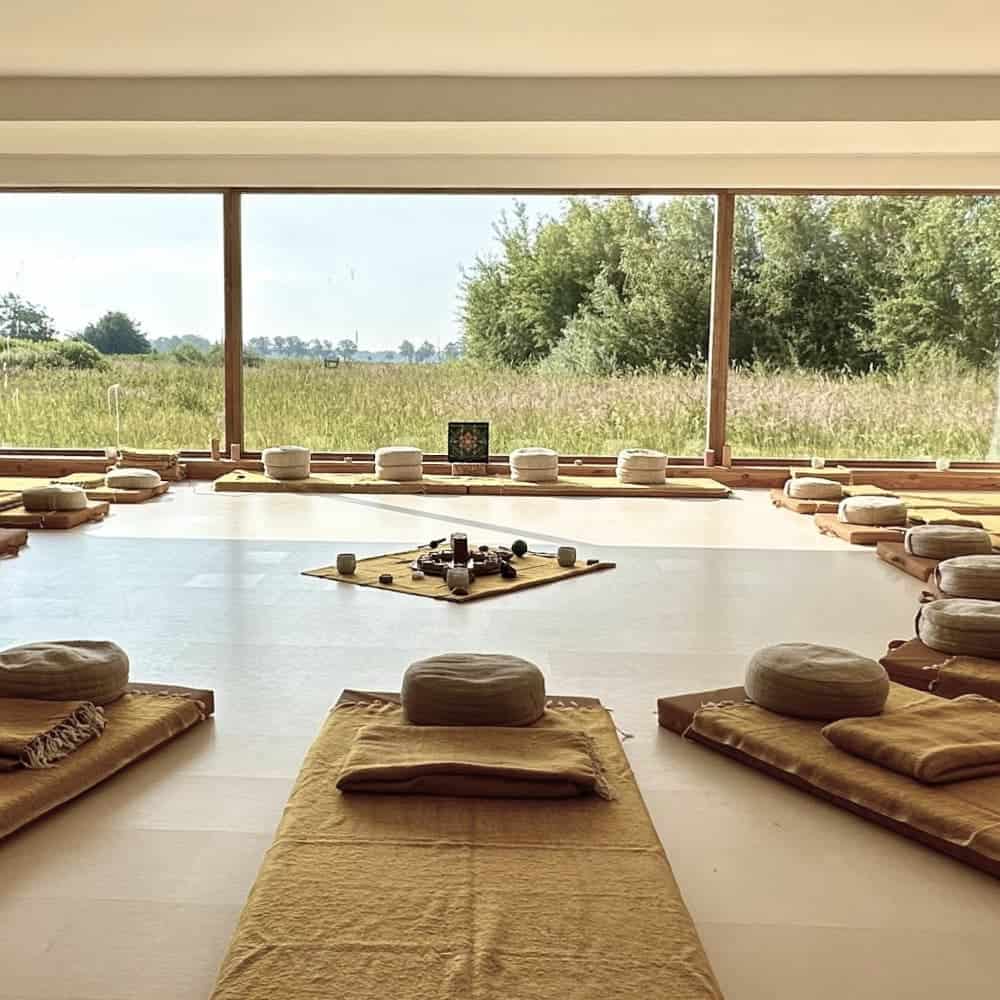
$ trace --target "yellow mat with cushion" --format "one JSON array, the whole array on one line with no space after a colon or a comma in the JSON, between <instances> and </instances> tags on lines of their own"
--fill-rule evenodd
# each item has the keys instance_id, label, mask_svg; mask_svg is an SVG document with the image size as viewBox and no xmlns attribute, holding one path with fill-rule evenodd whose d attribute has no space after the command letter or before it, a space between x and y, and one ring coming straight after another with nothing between
<instances>
[{"instance_id":1,"label":"yellow mat with cushion","mask_svg":"<svg viewBox=\"0 0 1000 1000\"><path fill-rule=\"evenodd\" d=\"M426 553L428 549L415 549L402 552L358 559L355 574L343 575L333 566L304 571L303 575L363 586L461 603L563 580L589 573L615 568L615 563L602 561L589 565L579 559L574 567L561 567L555 558L528 552L525 556L511 560L519 572L517 578L508 580L497 574L480 577L474 580L467 595L458 595L451 592L443 578L426 576L421 580L412 580L410 565L420 555ZM389 584L379 583L379 576L390 574L394 581Z\"/></svg>"},{"instance_id":2,"label":"yellow mat with cushion","mask_svg":"<svg viewBox=\"0 0 1000 1000\"><path fill-rule=\"evenodd\" d=\"M79 510L42 512L28 511L22 506L10 507L0 511L0 527L11 528L27 528L64 529L75 527L87 522L101 520L108 514L109 504L105 501L88 501L86 507Z\"/></svg>"},{"instance_id":3,"label":"yellow mat with cushion","mask_svg":"<svg viewBox=\"0 0 1000 1000\"><path fill-rule=\"evenodd\" d=\"M212 691L157 685L132 684L125 695L103 708L106 724L101 736L81 746L53 767L42 769L20 769L0 774L0 839L26 824L77 796L204 719L215 710Z\"/></svg>"},{"instance_id":4,"label":"yellow mat with cushion","mask_svg":"<svg viewBox=\"0 0 1000 1000\"><path fill-rule=\"evenodd\" d=\"M869 485L845 486L845 493L850 496L862 496L881 495L898 497L909 510L942 509L959 514L993 514L1000 515L1000 491L960 491L888 490Z\"/></svg>"},{"instance_id":5,"label":"yellow mat with cushion","mask_svg":"<svg viewBox=\"0 0 1000 1000\"><path fill-rule=\"evenodd\" d=\"M261 472L250 470L239 470L224 475L213 482L216 492L250 492L318 494L331 493L390 494L416 495L431 494L464 494L468 491L465 483L448 476L425 476L422 480L414 482L399 482L379 479L372 473L313 473L305 480L282 480L274 479Z\"/></svg>"},{"instance_id":6,"label":"yellow mat with cushion","mask_svg":"<svg viewBox=\"0 0 1000 1000\"><path fill-rule=\"evenodd\" d=\"M593 740L618 798L611 802L592 796L561 800L529 800L400 795L345 795L336 790L337 777L359 729L369 725L404 725L397 696L345 692L311 747L219 972L212 1000L317 1000L321 997L370 1000L467 1000L491 998L517 1000L650 1000L661 997L700 1000L722 997L607 712L592 699L550 699L550 708L532 730L584 732Z\"/></svg>"},{"instance_id":7,"label":"yellow mat with cushion","mask_svg":"<svg viewBox=\"0 0 1000 1000\"><path fill-rule=\"evenodd\" d=\"M984 777L933 787L840 750L822 735L823 722L780 716L747 702L742 687L659 699L660 724L735 759L1000 878L1000 776ZM891 684L885 715L941 701L935 696Z\"/></svg>"}]
</instances>

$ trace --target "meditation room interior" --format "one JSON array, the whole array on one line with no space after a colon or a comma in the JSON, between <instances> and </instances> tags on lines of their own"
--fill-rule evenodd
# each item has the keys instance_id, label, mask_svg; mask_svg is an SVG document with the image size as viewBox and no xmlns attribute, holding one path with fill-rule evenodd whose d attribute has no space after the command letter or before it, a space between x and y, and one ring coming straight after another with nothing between
<instances>
[{"instance_id":1,"label":"meditation room interior","mask_svg":"<svg viewBox=\"0 0 1000 1000\"><path fill-rule=\"evenodd\" d=\"M983 0L811 3L771 0L459 3L58 0L7 5L0 30L0 934L0 1000L988 1000L997 997L1000 888L1000 6Z\"/></svg>"}]
</instances>

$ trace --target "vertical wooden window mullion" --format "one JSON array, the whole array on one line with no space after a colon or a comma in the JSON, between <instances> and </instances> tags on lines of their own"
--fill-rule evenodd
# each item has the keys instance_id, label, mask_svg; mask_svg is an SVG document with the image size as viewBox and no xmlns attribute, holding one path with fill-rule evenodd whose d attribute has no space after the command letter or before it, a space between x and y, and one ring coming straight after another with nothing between
<instances>
[{"instance_id":1,"label":"vertical wooden window mullion","mask_svg":"<svg viewBox=\"0 0 1000 1000\"><path fill-rule=\"evenodd\" d=\"M241 209L241 190L227 189L223 193L224 305L225 324L224 333L224 395L226 454L230 453L233 445L238 445L242 451L244 436L243 392L242 256Z\"/></svg>"},{"instance_id":2,"label":"vertical wooden window mullion","mask_svg":"<svg viewBox=\"0 0 1000 1000\"><path fill-rule=\"evenodd\" d=\"M735 195L730 191L719 191L716 196L716 205L713 247L713 266L709 342L709 373L707 399L707 423L705 465L721 464L725 460L728 381L730 361L730 336Z\"/></svg>"}]
</instances>

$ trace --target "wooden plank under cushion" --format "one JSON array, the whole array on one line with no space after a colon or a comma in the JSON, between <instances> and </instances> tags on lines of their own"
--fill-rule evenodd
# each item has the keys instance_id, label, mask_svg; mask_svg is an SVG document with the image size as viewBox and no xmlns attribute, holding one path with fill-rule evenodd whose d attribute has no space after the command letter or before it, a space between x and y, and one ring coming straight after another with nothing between
<instances>
[{"instance_id":1,"label":"wooden plank under cushion","mask_svg":"<svg viewBox=\"0 0 1000 1000\"><path fill-rule=\"evenodd\" d=\"M770 494L771 501L775 506L790 510L795 513L806 515L814 515L818 513L837 513L839 506L839 501L810 500L787 496L783 489L771 489Z\"/></svg>"},{"instance_id":2,"label":"wooden plank under cushion","mask_svg":"<svg viewBox=\"0 0 1000 1000\"><path fill-rule=\"evenodd\" d=\"M821 533L834 536L850 544L871 546L883 541L901 541L905 534L905 527L887 527L850 524L840 521L837 515L831 514L816 514L814 518L817 528Z\"/></svg>"},{"instance_id":3,"label":"wooden plank under cushion","mask_svg":"<svg viewBox=\"0 0 1000 1000\"><path fill-rule=\"evenodd\" d=\"M87 506L81 510L65 511L30 512L22 506L15 507L0 511L0 527L52 529L62 530L72 528L88 522L102 520L109 510L109 503L100 501L88 501Z\"/></svg>"},{"instance_id":4,"label":"wooden plank under cushion","mask_svg":"<svg viewBox=\"0 0 1000 1000\"><path fill-rule=\"evenodd\" d=\"M923 582L927 581L938 564L938 560L915 556L905 550L905 544L901 541L879 541L876 546L876 550L878 557L889 564Z\"/></svg>"}]
</instances>

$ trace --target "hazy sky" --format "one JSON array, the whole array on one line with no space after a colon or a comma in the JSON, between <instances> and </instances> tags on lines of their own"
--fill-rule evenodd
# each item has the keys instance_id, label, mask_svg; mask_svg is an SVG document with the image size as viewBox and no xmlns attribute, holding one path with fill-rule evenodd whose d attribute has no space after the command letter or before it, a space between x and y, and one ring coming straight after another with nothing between
<instances>
[{"instance_id":1,"label":"hazy sky","mask_svg":"<svg viewBox=\"0 0 1000 1000\"><path fill-rule=\"evenodd\" d=\"M244 337L280 335L338 340L358 334L361 349L395 349L403 339L443 345L461 333L457 317L460 268L495 246L491 224L514 203L513 197L478 195L246 195L244 199ZM77 332L108 310L123 310L138 320L150 338L193 333L218 341L223 329L222 290L221 199L218 195L64 194L0 193L0 293L10 290L47 309L62 333ZM525 196L532 214L554 213L559 207L559 197Z\"/></svg>"}]
</instances>

